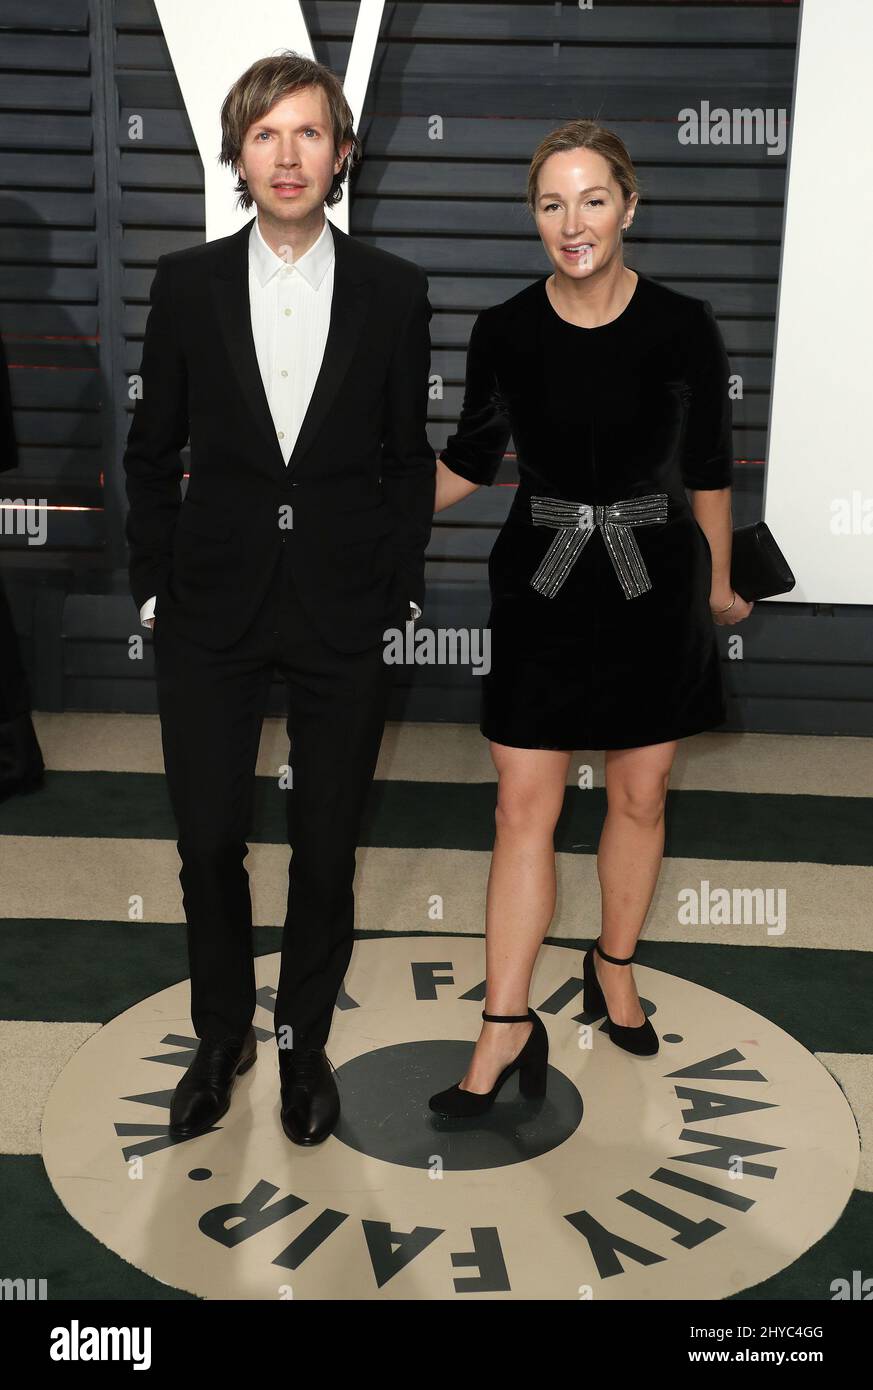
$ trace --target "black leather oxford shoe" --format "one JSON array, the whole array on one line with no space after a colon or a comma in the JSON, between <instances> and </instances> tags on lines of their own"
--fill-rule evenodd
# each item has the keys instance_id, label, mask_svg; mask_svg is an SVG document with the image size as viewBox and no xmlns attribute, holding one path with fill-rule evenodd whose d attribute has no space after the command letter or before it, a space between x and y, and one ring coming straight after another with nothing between
<instances>
[{"instance_id":1,"label":"black leather oxford shoe","mask_svg":"<svg viewBox=\"0 0 873 1390\"><path fill-rule=\"evenodd\" d=\"M333 1131L340 1113L339 1095L330 1064L323 1049L280 1049L278 1049L281 1097L281 1121L285 1133L295 1144L312 1145L322 1142Z\"/></svg>"},{"instance_id":2,"label":"black leather oxford shoe","mask_svg":"<svg viewBox=\"0 0 873 1390\"><path fill-rule=\"evenodd\" d=\"M194 1059L176 1088L171 1102L169 1131L171 1136L188 1138L208 1131L229 1109L234 1079L249 1070L256 1060L257 1038L251 1026L244 1039L234 1038L219 1041L201 1040Z\"/></svg>"}]
</instances>

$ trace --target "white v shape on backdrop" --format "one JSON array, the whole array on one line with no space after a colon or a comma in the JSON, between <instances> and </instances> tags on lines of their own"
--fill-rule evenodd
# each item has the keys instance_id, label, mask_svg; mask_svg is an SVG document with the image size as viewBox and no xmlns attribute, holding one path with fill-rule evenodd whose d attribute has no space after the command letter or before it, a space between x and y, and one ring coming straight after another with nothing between
<instances>
[{"instance_id":1,"label":"white v shape on backdrop","mask_svg":"<svg viewBox=\"0 0 873 1390\"><path fill-rule=\"evenodd\" d=\"M314 60L310 37L298 0L155 0L157 12L204 168L206 241L234 233L252 214L235 208L233 194L235 179L231 171L217 162L221 144L220 109L230 87L255 60L289 49ZM385 0L360 0L348 65L343 86L358 131L382 18ZM346 183L342 201L326 214L336 226L348 233L349 189Z\"/></svg>"}]
</instances>

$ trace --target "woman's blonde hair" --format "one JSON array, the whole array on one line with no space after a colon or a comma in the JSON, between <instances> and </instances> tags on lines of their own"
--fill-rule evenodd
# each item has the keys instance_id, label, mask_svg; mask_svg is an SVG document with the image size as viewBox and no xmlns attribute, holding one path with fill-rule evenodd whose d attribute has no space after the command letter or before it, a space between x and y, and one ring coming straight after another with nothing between
<instances>
[{"instance_id":1,"label":"woman's blonde hair","mask_svg":"<svg viewBox=\"0 0 873 1390\"><path fill-rule=\"evenodd\" d=\"M329 111L335 152L350 141L352 146L338 173L334 175L330 189L324 200L327 206L333 206L342 199L342 185L352 168L361 159L362 145L354 130L352 111L345 98L340 81L328 67L288 50L278 55L257 60L234 84L224 100L221 111L222 138L219 162L236 170L247 130L253 123L260 120L279 100L305 87L318 86L325 92ZM254 204L246 182L239 174L236 185L237 205L247 210Z\"/></svg>"},{"instance_id":2,"label":"woman's blonde hair","mask_svg":"<svg viewBox=\"0 0 873 1390\"><path fill-rule=\"evenodd\" d=\"M613 132L591 120L577 119L568 122L551 132L543 139L535 151L529 166L526 201L532 215L536 214L537 186L542 166L552 154L579 148L589 149L603 156L621 190L626 204L633 194L639 191L634 167L627 149L620 137Z\"/></svg>"}]
</instances>

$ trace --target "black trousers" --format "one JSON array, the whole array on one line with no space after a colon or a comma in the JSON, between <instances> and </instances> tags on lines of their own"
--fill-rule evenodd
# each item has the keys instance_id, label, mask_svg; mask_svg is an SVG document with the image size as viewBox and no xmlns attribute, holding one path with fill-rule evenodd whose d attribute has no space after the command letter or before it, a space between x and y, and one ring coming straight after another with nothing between
<instances>
[{"instance_id":1,"label":"black trousers","mask_svg":"<svg viewBox=\"0 0 873 1390\"><path fill-rule=\"evenodd\" d=\"M275 1031L283 1047L318 1048L326 1044L336 999L352 952L356 850L362 812L377 760L395 668L384 661L382 643L361 653L339 653L325 644L302 611L289 571L290 550L283 546L266 600L248 632L229 649L215 652L181 637L157 610L153 638L165 769L176 821L189 955L192 1023L198 1038L242 1037L250 1025L256 1008L249 881L245 867L256 762L266 702L274 669L287 681L290 785L285 791L290 859L287 910L282 937L280 977L275 1005Z\"/></svg>"}]
</instances>

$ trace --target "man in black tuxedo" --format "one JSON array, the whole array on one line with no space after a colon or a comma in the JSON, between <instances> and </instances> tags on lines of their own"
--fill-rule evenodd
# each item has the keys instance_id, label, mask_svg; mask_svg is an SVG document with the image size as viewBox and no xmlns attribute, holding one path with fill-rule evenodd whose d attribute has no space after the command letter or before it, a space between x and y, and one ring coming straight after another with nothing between
<instances>
[{"instance_id":1,"label":"man in black tuxedo","mask_svg":"<svg viewBox=\"0 0 873 1390\"><path fill-rule=\"evenodd\" d=\"M177 824L191 976L191 1015L200 1046L172 1099L169 1132L181 1136L205 1132L228 1108L233 1080L255 1060L255 990L246 856L255 768L265 704L274 668L287 679L291 785L285 790L291 863L275 1015L284 1131L297 1144L319 1143L335 1127L340 1102L324 1046L352 947L355 857L361 815L378 756L393 668L384 660L382 633L419 615L424 595L424 558L434 506L435 456L426 436L430 304L425 273L406 260L352 240L324 217L360 149L340 83L329 70L294 53L259 60L233 86L222 107L222 160L237 171L239 203L257 208L257 216L236 234L159 258L152 289L137 400L125 454L131 589L145 624L152 624L165 769ZM180 502L181 450L191 438L187 496Z\"/></svg>"}]
</instances>

